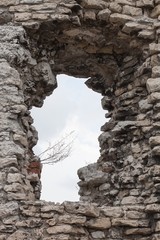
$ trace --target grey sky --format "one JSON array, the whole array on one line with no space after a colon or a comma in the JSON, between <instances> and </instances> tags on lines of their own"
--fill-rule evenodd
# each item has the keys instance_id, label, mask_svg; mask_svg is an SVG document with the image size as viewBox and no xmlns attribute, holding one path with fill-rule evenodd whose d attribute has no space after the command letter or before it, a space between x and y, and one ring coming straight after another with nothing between
<instances>
[{"instance_id":1,"label":"grey sky","mask_svg":"<svg viewBox=\"0 0 160 240\"><path fill-rule=\"evenodd\" d=\"M79 180L77 176L77 169L97 160L99 155L99 148L97 139L100 134L100 126L104 124L105 120L104 116L105 114L101 107L101 95L87 88L84 83L85 79L77 79L64 75L60 75L58 78L58 87L51 96L46 99L44 104L41 109L34 108L32 111L32 115L34 118L34 125L39 133L39 141L35 150L36 154L41 152L48 146L48 142L55 142L56 139L73 130L75 131L76 139L73 146L73 151L70 157L52 166L44 165L42 173L42 194L41 198L48 201L62 202L65 200L69 200L74 201L78 200L78 188L77 183Z\"/></svg>"}]
</instances>

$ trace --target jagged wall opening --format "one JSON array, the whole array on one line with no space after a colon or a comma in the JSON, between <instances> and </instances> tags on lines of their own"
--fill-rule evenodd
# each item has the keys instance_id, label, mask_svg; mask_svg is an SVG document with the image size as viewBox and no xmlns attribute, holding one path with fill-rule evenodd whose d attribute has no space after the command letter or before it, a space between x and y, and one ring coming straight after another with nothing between
<instances>
[{"instance_id":1,"label":"jagged wall opening","mask_svg":"<svg viewBox=\"0 0 160 240\"><path fill-rule=\"evenodd\" d=\"M68 21L64 23L57 20L50 21L45 21L38 26L38 28L33 25L25 28L29 39L29 48L32 53L32 58L36 60L31 69L32 85L30 86L30 80L27 75L25 79L25 102L28 107L36 106L41 107L46 96L51 94L56 87L56 76L59 74L66 74L77 77L89 77L86 83L88 87L102 94L103 98L102 103L104 109L108 109L107 117L110 117L110 122L101 127L104 133L100 138L101 156L97 164L82 169L78 173L81 180L79 184L80 190L81 200L85 201L96 202L101 205L106 204L117 205L121 204L124 196L132 202L135 197L135 191L137 188L143 188L143 183L139 184L136 174L140 174L139 168L143 169L144 160L142 160L139 167L139 157L142 153L134 149L138 144L138 149L141 149L141 144L145 143L149 140L139 138L139 134L143 131L139 125L134 128L135 121L139 121L139 114L144 110L139 109L139 100L146 101L147 95L146 83L147 79L151 77L150 54L149 44L153 39L144 37L137 37L136 24L134 23L127 25L128 17L119 22L116 14L106 25L106 20L100 18L96 23L96 28L94 21L82 21L82 26L77 23ZM133 157L130 166L125 165L127 173L125 175L123 169L125 162L125 158L130 159L130 155ZM132 169L136 169L133 171L134 176L130 177L129 173ZM137 145L132 143L133 139L136 139ZM138 203L142 201L143 197L139 197ZM101 15L106 17L106 12ZM134 100L130 101L131 95ZM138 138L136 130L138 127ZM128 134L132 128L133 132ZM150 25L150 21L146 23Z\"/></svg>"},{"instance_id":2,"label":"jagged wall opening","mask_svg":"<svg viewBox=\"0 0 160 240\"><path fill-rule=\"evenodd\" d=\"M98 94L87 88L84 82L88 79L78 79L64 75L58 75L57 77L58 87L51 96L46 99L42 108L40 109L32 109L32 116L34 119L34 125L38 132L39 140L36 146L35 153L37 156L48 147L48 142L53 143L58 139L59 139L67 133L74 131L74 136L76 136L73 145L73 150L68 158L58 164L50 165L43 165L42 169L41 178L42 186L41 199L49 201L60 202L67 200L74 201L78 201L79 198L78 193L78 187L77 183L79 180L77 174L77 170L82 167L91 163L96 162L99 157L99 145L97 140L100 134L100 126L105 122L104 114L106 113L102 110L101 103L101 95Z\"/></svg>"}]
</instances>

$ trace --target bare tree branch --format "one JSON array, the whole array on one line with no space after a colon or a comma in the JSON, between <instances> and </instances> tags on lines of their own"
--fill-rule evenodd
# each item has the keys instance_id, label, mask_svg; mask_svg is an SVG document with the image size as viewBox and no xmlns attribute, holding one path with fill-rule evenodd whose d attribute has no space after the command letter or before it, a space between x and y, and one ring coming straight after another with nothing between
<instances>
[{"instance_id":1,"label":"bare tree branch","mask_svg":"<svg viewBox=\"0 0 160 240\"><path fill-rule=\"evenodd\" d=\"M67 134L55 143L52 145L53 144L49 144L48 148L42 152L39 156L41 160L42 164L47 164L52 165L67 158L70 155L75 137L73 135L74 131L73 131L68 134Z\"/></svg>"}]
</instances>

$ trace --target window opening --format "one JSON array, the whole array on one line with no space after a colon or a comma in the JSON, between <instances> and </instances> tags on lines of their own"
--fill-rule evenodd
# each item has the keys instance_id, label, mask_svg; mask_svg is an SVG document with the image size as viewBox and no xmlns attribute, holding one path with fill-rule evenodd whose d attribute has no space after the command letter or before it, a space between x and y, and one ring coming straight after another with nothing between
<instances>
[{"instance_id":1,"label":"window opening","mask_svg":"<svg viewBox=\"0 0 160 240\"><path fill-rule=\"evenodd\" d=\"M32 109L32 116L34 119L34 125L38 132L39 140L37 145L34 149L34 153L38 155L48 147L48 142L53 143L69 132L74 131L76 137L73 144L73 149L69 157L63 161L52 165L43 165L41 180L42 182L42 188L41 199L47 201L62 202L66 200L73 201L78 201L79 199L77 182L79 181L77 174L77 170L82 167L91 163L96 162L99 156L99 150L98 137L100 134L100 128L104 123L104 112L101 106L101 95L87 88L84 83L87 79L80 79L64 75L60 75L57 77L58 83L58 87L49 98L47 97L42 108L41 109L35 108Z\"/></svg>"}]
</instances>

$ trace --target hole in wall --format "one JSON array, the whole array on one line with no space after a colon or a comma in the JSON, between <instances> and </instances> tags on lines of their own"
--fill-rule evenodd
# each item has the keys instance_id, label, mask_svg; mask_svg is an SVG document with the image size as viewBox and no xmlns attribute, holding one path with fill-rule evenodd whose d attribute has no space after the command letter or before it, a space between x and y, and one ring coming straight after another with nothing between
<instances>
[{"instance_id":1,"label":"hole in wall","mask_svg":"<svg viewBox=\"0 0 160 240\"><path fill-rule=\"evenodd\" d=\"M41 109L33 108L32 111L32 115L34 119L34 125L38 131L39 139L37 146L34 149L35 154L39 155L42 152L47 148L49 142L53 143L62 136L67 133L73 131L76 137L74 141L72 151L69 157L64 160L53 165L43 165L42 175L41 179L42 183L42 190L41 199L47 201L62 202L66 200L73 201L79 201L77 181L79 181L77 174L78 169L93 162L97 161L99 154L99 144L97 139L100 134L100 128L104 123L104 112L101 106L101 95L87 88L84 83L87 79L81 79L72 77L65 75L60 75L57 77L58 83L58 87L50 97L47 97L42 108Z\"/></svg>"}]
</instances>

